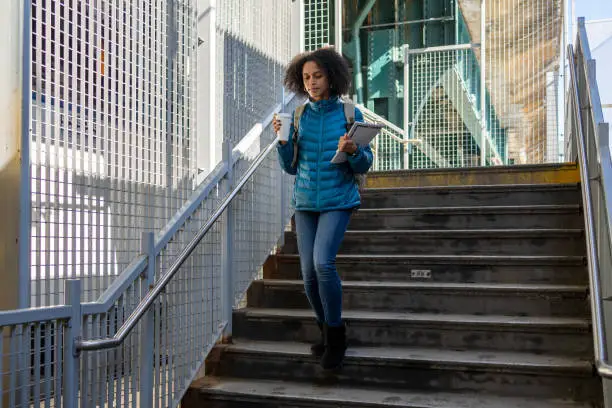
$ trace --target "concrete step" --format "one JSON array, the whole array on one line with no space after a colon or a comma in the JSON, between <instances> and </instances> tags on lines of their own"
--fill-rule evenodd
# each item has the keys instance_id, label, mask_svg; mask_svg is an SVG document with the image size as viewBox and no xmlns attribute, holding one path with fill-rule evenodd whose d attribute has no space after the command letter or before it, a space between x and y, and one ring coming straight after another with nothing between
<instances>
[{"instance_id":1,"label":"concrete step","mask_svg":"<svg viewBox=\"0 0 612 408\"><path fill-rule=\"evenodd\" d=\"M586 253L583 229L544 229L532 230L510 229L486 230L395 230L347 231L340 249L340 254L418 254L441 255L552 255L581 256ZM296 236L294 232L286 232L284 245L281 252L286 254L297 253L297 247Z\"/></svg>"},{"instance_id":2,"label":"concrete step","mask_svg":"<svg viewBox=\"0 0 612 408\"><path fill-rule=\"evenodd\" d=\"M343 305L346 310L356 310L425 313L450 313L484 315L488 314L514 316L587 316L589 308L587 297L587 288L582 286L509 284L473 284L457 283L353 281L343 283ZM247 293L247 307L309 309L302 281L259 280L252 283Z\"/></svg>"},{"instance_id":3,"label":"concrete step","mask_svg":"<svg viewBox=\"0 0 612 408\"><path fill-rule=\"evenodd\" d=\"M378 280L389 281L416 281L480 283L542 283L576 285L587 285L588 279L584 256L522 256L422 255L361 255L355 254L337 256L336 265L341 278L346 281ZM288 280L301 279L299 256L294 254L272 255L264 267L264 278L269 279L283 279Z\"/></svg>"},{"instance_id":4,"label":"concrete step","mask_svg":"<svg viewBox=\"0 0 612 408\"><path fill-rule=\"evenodd\" d=\"M347 310L342 315L347 324L350 346L377 346L382 347L395 346L457 350L476 349L498 351L518 351L542 354L574 356L588 358L593 356L593 345L589 318L543 317L515 317L495 315L484 316L449 314L373 312ZM267 341L313 342L320 340L320 331L316 325L313 312L306 309L272 309L244 308L234 312L233 323L233 335L238 338Z\"/></svg>"},{"instance_id":5,"label":"concrete step","mask_svg":"<svg viewBox=\"0 0 612 408\"><path fill-rule=\"evenodd\" d=\"M367 187L393 187L426 186L470 185L521 184L552 184L580 182L580 175L576 163L568 163L564 164L551 164L521 165L461 168L447 168L387 171L383 172L369 172L367 179Z\"/></svg>"},{"instance_id":6,"label":"concrete step","mask_svg":"<svg viewBox=\"0 0 612 408\"><path fill-rule=\"evenodd\" d=\"M584 224L579 205L510 206L451 207L361 209L354 214L349 225L349 230L365 230L388 229L396 230L407 229L507 229L515 228L524 229L582 228Z\"/></svg>"},{"instance_id":7,"label":"concrete step","mask_svg":"<svg viewBox=\"0 0 612 408\"><path fill-rule=\"evenodd\" d=\"M581 204L581 195L579 183L572 184L496 185L465 186L423 187L411 187L367 189L362 194L362 208L400 208L404 207L479 206L546 205L561 205L568 204L577 205Z\"/></svg>"},{"instance_id":8,"label":"concrete step","mask_svg":"<svg viewBox=\"0 0 612 408\"><path fill-rule=\"evenodd\" d=\"M182 408L266 408L386 408L390 407L405 408L588 408L590 404L559 400L553 400L516 397L503 397L478 393L453 393L386 390L348 386L320 385L283 380L279 381L231 378L206 377L192 384L181 404Z\"/></svg>"},{"instance_id":9,"label":"concrete step","mask_svg":"<svg viewBox=\"0 0 612 408\"><path fill-rule=\"evenodd\" d=\"M347 350L347 356L342 368L333 372L326 372L320 368L318 360L311 356L307 343L238 341L232 345L220 346L217 355L206 364L210 374L215 376L260 379L301 381L316 384L330 384L372 387L392 387L406 390L455 392L492 393L502 396L513 396L566 399L581 401L597 401L601 394L601 380L593 375L593 367L591 362L575 358L545 356L529 353L478 351L454 351L438 349L352 347Z\"/></svg>"}]
</instances>

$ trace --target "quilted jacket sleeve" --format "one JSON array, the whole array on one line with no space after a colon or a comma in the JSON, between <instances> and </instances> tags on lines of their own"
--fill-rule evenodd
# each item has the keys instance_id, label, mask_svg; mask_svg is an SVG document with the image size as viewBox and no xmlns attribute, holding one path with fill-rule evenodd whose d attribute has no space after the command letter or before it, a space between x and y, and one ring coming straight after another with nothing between
<instances>
[{"instance_id":1,"label":"quilted jacket sleeve","mask_svg":"<svg viewBox=\"0 0 612 408\"><path fill-rule=\"evenodd\" d=\"M291 175L295 175L297 172L297 167L293 167L291 166L293 159L293 141L294 127L292 122L290 130L289 139L287 143L283 145L278 143L277 149L279 161L282 169L286 172ZM293 112L292 115L293 118Z\"/></svg>"}]
</instances>

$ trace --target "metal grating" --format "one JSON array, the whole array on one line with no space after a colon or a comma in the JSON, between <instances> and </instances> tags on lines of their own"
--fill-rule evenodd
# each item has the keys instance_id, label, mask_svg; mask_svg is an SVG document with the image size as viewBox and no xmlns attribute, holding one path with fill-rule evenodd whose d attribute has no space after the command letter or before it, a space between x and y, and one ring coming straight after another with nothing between
<instances>
[{"instance_id":1,"label":"metal grating","mask_svg":"<svg viewBox=\"0 0 612 408\"><path fill-rule=\"evenodd\" d=\"M38 322L1 326L3 350L0 360L0 371L2 378L2 385L0 389L0 407L28 408L33 407L64 407L62 395L63 347L64 333L68 323L64 320L42 320Z\"/></svg>"},{"instance_id":2,"label":"metal grating","mask_svg":"<svg viewBox=\"0 0 612 408\"><path fill-rule=\"evenodd\" d=\"M305 51L312 51L330 43L330 15L331 9L329 4L331 0L304 0Z\"/></svg>"},{"instance_id":3,"label":"metal grating","mask_svg":"<svg viewBox=\"0 0 612 408\"><path fill-rule=\"evenodd\" d=\"M255 124L268 114L273 105L281 100L283 93L281 86L285 64L292 58L292 36L297 35L296 29L291 27L293 3L283 0L269 0L244 3L242 0L218 0L217 5L217 87L216 103L218 117L224 119L217 122L217 135L224 135L218 140L220 150L222 140L229 141L233 147ZM265 20L275 22L272 24L261 24Z\"/></svg>"},{"instance_id":4,"label":"metal grating","mask_svg":"<svg viewBox=\"0 0 612 408\"><path fill-rule=\"evenodd\" d=\"M478 100L472 92L474 88L469 82L469 78L479 78L473 62L473 50L469 48L453 49L422 52L408 55L407 71L409 80L408 95L410 120L412 124L409 128L409 139L417 139L419 147L411 149L409 168L419 169L437 167L468 167L480 165L481 126Z\"/></svg>"},{"instance_id":5,"label":"metal grating","mask_svg":"<svg viewBox=\"0 0 612 408\"><path fill-rule=\"evenodd\" d=\"M556 162L562 160L562 137L558 117L562 114L559 109L560 55L563 24L563 1L559 0L510 0L506 1L486 0L486 83L493 109L487 112L490 136L496 142L507 138L509 162L518 164ZM498 127L490 125L499 121Z\"/></svg>"},{"instance_id":6,"label":"metal grating","mask_svg":"<svg viewBox=\"0 0 612 408\"><path fill-rule=\"evenodd\" d=\"M84 283L84 300L95 300L139 251L141 231L160 229L191 194L196 173L195 154L195 63L194 52L197 40L195 0L103 0L85 2L76 0L32 0L32 47L31 160L32 164L31 303L35 306L58 304L62 296L63 281L68 278L81 278Z\"/></svg>"}]
</instances>

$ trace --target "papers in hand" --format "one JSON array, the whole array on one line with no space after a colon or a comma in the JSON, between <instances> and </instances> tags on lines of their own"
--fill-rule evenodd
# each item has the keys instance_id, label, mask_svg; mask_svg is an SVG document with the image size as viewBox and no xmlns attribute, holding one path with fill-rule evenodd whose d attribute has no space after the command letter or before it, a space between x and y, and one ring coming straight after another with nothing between
<instances>
[{"instance_id":1,"label":"papers in hand","mask_svg":"<svg viewBox=\"0 0 612 408\"><path fill-rule=\"evenodd\" d=\"M383 125L379 124L366 123L362 122L355 122L348 133L348 138L354 141L359 146L368 145L371 141L379 132ZM337 164L345 162L348 160L348 155L344 152L337 151L335 155L331 160L331 162Z\"/></svg>"}]
</instances>

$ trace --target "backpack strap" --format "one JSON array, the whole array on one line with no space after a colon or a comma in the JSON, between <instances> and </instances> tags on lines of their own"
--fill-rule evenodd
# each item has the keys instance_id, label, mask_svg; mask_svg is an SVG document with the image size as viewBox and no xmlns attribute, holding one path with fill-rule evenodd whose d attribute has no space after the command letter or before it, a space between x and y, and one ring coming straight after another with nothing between
<instances>
[{"instance_id":1,"label":"backpack strap","mask_svg":"<svg viewBox=\"0 0 612 408\"><path fill-rule=\"evenodd\" d=\"M291 167L296 167L297 165L298 153L298 149L299 129L301 117L306 107L306 103L301 105L297 106L294 112L294 121L293 119L294 132L292 140L293 140L293 157Z\"/></svg>"},{"instance_id":2,"label":"backpack strap","mask_svg":"<svg viewBox=\"0 0 612 408\"><path fill-rule=\"evenodd\" d=\"M347 133L355 122L355 104L351 101L343 101L344 111L346 122L346 127Z\"/></svg>"},{"instance_id":3,"label":"backpack strap","mask_svg":"<svg viewBox=\"0 0 612 408\"><path fill-rule=\"evenodd\" d=\"M346 131L348 132L354 123L355 121L355 111L356 107L354 103L350 100L343 100L344 108L344 112L346 120ZM361 192L366 184L366 174L354 174L355 182Z\"/></svg>"},{"instance_id":4,"label":"backpack strap","mask_svg":"<svg viewBox=\"0 0 612 408\"><path fill-rule=\"evenodd\" d=\"M306 105L307 104L303 104L298 106L297 106L294 112L294 122L293 122L295 133L293 134L297 134L299 130L300 119L305 109Z\"/></svg>"}]
</instances>

